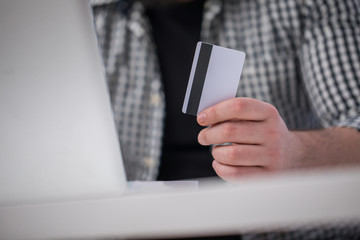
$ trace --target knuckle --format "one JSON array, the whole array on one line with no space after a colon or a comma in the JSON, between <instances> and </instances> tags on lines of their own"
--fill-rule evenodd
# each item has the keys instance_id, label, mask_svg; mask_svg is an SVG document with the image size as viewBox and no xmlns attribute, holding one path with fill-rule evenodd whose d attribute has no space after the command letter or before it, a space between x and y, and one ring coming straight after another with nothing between
<instances>
[{"instance_id":1,"label":"knuckle","mask_svg":"<svg viewBox=\"0 0 360 240\"><path fill-rule=\"evenodd\" d=\"M231 147L228 147L227 152L227 157L230 161L234 163L234 161L236 161L239 157L239 152L237 148L233 146L229 146Z\"/></svg>"},{"instance_id":2,"label":"knuckle","mask_svg":"<svg viewBox=\"0 0 360 240\"><path fill-rule=\"evenodd\" d=\"M242 111L246 106L246 101L241 100L243 99L237 98L236 97L230 107L231 111L235 112L236 113Z\"/></svg>"},{"instance_id":3,"label":"knuckle","mask_svg":"<svg viewBox=\"0 0 360 240\"><path fill-rule=\"evenodd\" d=\"M227 124L224 124L222 129L221 132L221 136L225 138L226 139L228 139L235 133L236 129L234 125L230 123L225 123Z\"/></svg>"}]
</instances>

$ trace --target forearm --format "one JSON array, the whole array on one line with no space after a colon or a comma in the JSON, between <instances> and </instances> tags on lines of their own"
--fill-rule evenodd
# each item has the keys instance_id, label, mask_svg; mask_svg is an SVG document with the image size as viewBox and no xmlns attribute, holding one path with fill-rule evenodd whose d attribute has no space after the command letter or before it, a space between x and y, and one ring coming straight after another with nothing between
<instances>
[{"instance_id":1,"label":"forearm","mask_svg":"<svg viewBox=\"0 0 360 240\"><path fill-rule=\"evenodd\" d=\"M354 164L360 164L360 133L357 129L347 128L334 127L334 128L306 131L291 131L298 144L297 143L294 149L294 156L296 156L293 167L298 168L308 168L324 166L330 166Z\"/></svg>"}]
</instances>

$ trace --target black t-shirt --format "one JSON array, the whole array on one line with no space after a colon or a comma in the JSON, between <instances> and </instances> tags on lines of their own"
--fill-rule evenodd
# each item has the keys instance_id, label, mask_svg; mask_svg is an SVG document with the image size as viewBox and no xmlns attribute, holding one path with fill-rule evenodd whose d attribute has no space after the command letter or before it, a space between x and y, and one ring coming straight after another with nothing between
<instances>
[{"instance_id":1,"label":"black t-shirt","mask_svg":"<svg viewBox=\"0 0 360 240\"><path fill-rule=\"evenodd\" d=\"M204 0L198 0L186 3L170 4L162 6L150 7L146 11L151 23L153 32L153 36L156 47L162 75L166 104L166 115L162 154L160 170L158 180L176 180L183 179L207 177L216 175L212 167L212 157L210 153L209 147L201 146L197 141L197 136L202 128L196 123L196 117L187 115L182 113L182 106L186 90L196 44L200 38L202 15Z\"/></svg>"}]
</instances>

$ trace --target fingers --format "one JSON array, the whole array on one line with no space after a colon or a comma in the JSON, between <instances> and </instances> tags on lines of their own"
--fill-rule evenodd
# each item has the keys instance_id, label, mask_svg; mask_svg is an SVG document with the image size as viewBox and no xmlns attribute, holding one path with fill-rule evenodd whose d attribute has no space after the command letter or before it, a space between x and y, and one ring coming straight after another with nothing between
<instances>
[{"instance_id":1,"label":"fingers","mask_svg":"<svg viewBox=\"0 0 360 240\"><path fill-rule=\"evenodd\" d=\"M264 140L265 130L263 122L241 121L230 121L228 122L220 123L204 129L199 133L198 138L198 142L202 145L220 144L229 142L233 143L244 144L262 144Z\"/></svg>"},{"instance_id":2,"label":"fingers","mask_svg":"<svg viewBox=\"0 0 360 240\"><path fill-rule=\"evenodd\" d=\"M266 165L266 161L267 157L261 150L262 146L256 145L245 145L231 144L233 145L220 146L218 145L213 148L212 153L214 159L219 163L231 166L248 166L246 167L262 166Z\"/></svg>"},{"instance_id":3,"label":"fingers","mask_svg":"<svg viewBox=\"0 0 360 240\"><path fill-rule=\"evenodd\" d=\"M239 120L258 121L262 121L268 118L270 114L277 113L277 109L270 104L255 99L249 98L234 98L222 102L215 105L203 111L198 115L197 120L200 125L205 126L214 125L214 124L230 120Z\"/></svg>"},{"instance_id":4,"label":"fingers","mask_svg":"<svg viewBox=\"0 0 360 240\"><path fill-rule=\"evenodd\" d=\"M239 122L227 122L215 125L208 128L204 129L199 133L198 138L199 143L203 145L220 144L229 142L233 143L254 144L260 144L262 141L261 127L258 126L261 124L257 124L253 122L243 121Z\"/></svg>"},{"instance_id":5,"label":"fingers","mask_svg":"<svg viewBox=\"0 0 360 240\"><path fill-rule=\"evenodd\" d=\"M232 182L237 182L240 178L247 177L257 176L268 172L267 170L261 167L247 167L231 166L220 163L215 160L214 160L212 165L214 169L218 176L227 181Z\"/></svg>"},{"instance_id":6,"label":"fingers","mask_svg":"<svg viewBox=\"0 0 360 240\"><path fill-rule=\"evenodd\" d=\"M213 166L217 174L225 180L232 181L241 177L267 172L276 171L283 168L288 165L290 153L289 145L289 132L284 122L275 107L270 104L255 99L247 98L235 98L220 103L203 111L199 114L197 119L200 125L211 126L201 131L198 136L199 144L206 145L228 143L232 143L231 145L223 146L216 146L213 150L214 161Z\"/></svg>"}]
</instances>

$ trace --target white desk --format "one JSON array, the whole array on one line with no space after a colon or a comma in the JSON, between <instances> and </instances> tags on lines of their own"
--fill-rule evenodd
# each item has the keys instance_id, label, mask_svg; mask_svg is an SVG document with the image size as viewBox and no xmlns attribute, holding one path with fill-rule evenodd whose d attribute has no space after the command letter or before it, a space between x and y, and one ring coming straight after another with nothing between
<instances>
[{"instance_id":1,"label":"white desk","mask_svg":"<svg viewBox=\"0 0 360 240\"><path fill-rule=\"evenodd\" d=\"M352 168L321 173L307 172L286 175L260 180L253 180L236 187L224 187L216 186L194 191L125 195L117 198L51 203L44 204L0 207L0 239L42 239L91 238L114 237L125 238L198 236L240 233L244 231L259 229L271 230L281 227L309 226L314 223L319 224L347 220L360 221L360 168Z\"/></svg>"}]
</instances>

